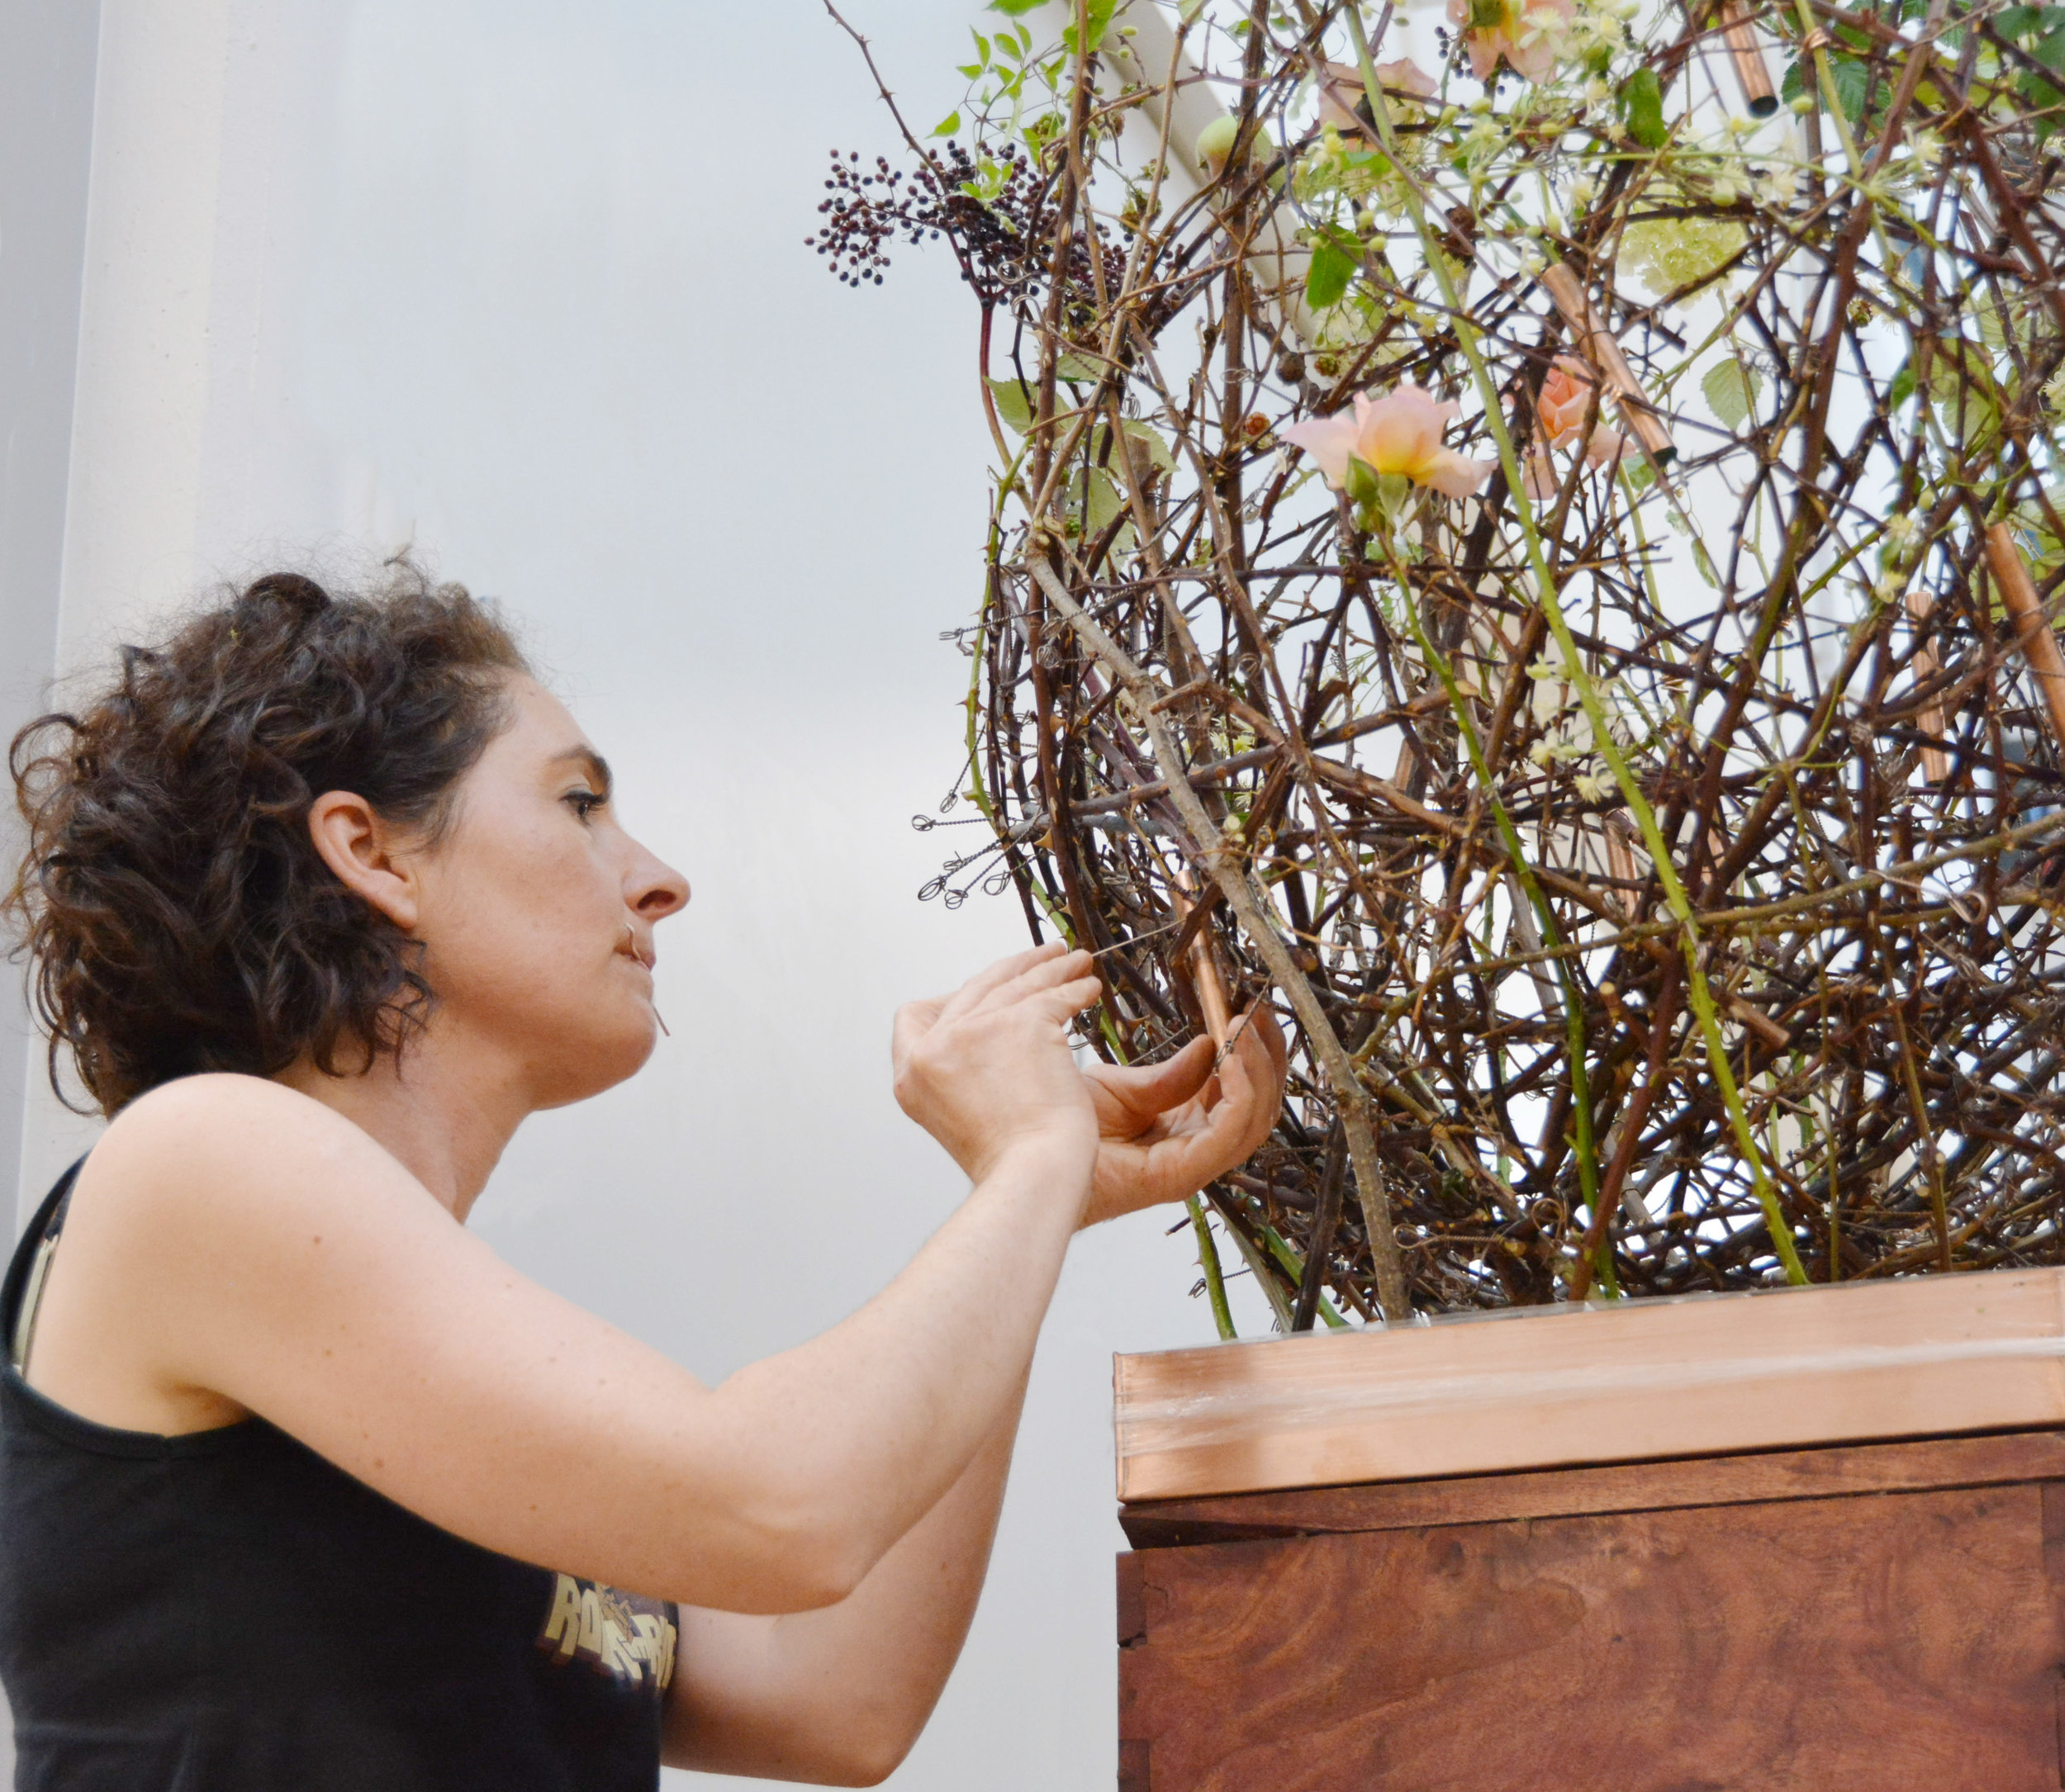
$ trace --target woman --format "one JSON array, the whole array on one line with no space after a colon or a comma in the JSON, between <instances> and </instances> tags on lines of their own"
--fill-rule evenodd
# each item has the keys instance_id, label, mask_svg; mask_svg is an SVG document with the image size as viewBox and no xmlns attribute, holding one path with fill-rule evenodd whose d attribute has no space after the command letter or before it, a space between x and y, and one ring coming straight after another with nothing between
<instances>
[{"instance_id":1,"label":"woman","mask_svg":"<svg viewBox=\"0 0 2065 1792\"><path fill-rule=\"evenodd\" d=\"M1268 1131L1282 1087L1281 1039L1258 1019L1217 1069L1205 1041L1150 1069L1078 1069L1066 1030L1098 993L1088 957L1051 947L1021 955L896 1017L896 1097L970 1177L966 1201L889 1288L832 1331L713 1387L509 1270L462 1225L509 1138L528 1113L588 1097L635 1072L653 1049L654 928L687 903L687 884L623 829L604 762L487 609L451 585L346 598L277 574L124 660L119 682L78 717L46 717L16 741L13 765L30 842L12 898L43 1021L112 1125L24 1235L0 1314L14 1347L0 1406L0 1670L17 1718L19 1787L221 1792L652 1787L658 1763L834 1784L872 1784L894 1769L928 1716L964 1636L985 1567L1034 1339L1071 1233L1093 1221L1188 1194L1243 1159Z\"/></svg>"}]
</instances>

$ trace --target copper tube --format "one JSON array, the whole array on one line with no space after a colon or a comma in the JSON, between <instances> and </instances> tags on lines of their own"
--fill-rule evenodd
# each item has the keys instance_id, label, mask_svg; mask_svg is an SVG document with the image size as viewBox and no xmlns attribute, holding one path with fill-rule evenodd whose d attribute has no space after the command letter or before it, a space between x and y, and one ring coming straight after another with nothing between
<instances>
[{"instance_id":1,"label":"copper tube","mask_svg":"<svg viewBox=\"0 0 2065 1792\"><path fill-rule=\"evenodd\" d=\"M1230 1003L1213 954L1208 927L1201 927L1188 950L1189 967L1208 1033L1217 1050L1224 1051L1231 1027ZM1188 897L1191 884L1186 875L1178 872L1175 893L1179 913L1187 918L1192 907Z\"/></svg>"},{"instance_id":2,"label":"copper tube","mask_svg":"<svg viewBox=\"0 0 2065 1792\"><path fill-rule=\"evenodd\" d=\"M2019 647L2037 680L2048 709L2054 737L2065 747L2065 659L2006 521L1988 527L1985 549L1994 581L2014 623Z\"/></svg>"},{"instance_id":3,"label":"copper tube","mask_svg":"<svg viewBox=\"0 0 2065 1792\"><path fill-rule=\"evenodd\" d=\"M1564 316L1581 354L1598 369L1616 396L1621 413L1654 467L1661 472L1675 456L1675 449L1664 424L1635 377L1616 339L1605 328L1578 279L1566 263L1555 263L1544 268L1539 278Z\"/></svg>"},{"instance_id":4,"label":"copper tube","mask_svg":"<svg viewBox=\"0 0 2065 1792\"><path fill-rule=\"evenodd\" d=\"M1777 110L1778 101L1757 34L1741 0L1721 0L1720 10L1725 36L1749 112L1756 118L1768 117Z\"/></svg>"},{"instance_id":5,"label":"copper tube","mask_svg":"<svg viewBox=\"0 0 2065 1792\"><path fill-rule=\"evenodd\" d=\"M1951 758L1943 748L1925 745L1920 752L1925 777L1931 785L1941 785L1948 782L1951 773ZM1937 674L1940 666L1933 648L1926 644L1918 646L1912 657L1913 677L1917 684L1925 683ZM1925 592L1911 589L1905 599L1906 612L1919 630L1928 622L1934 607ZM1941 704L1931 704L1920 712L1917 719L1923 731L1939 738L1947 732L1947 717Z\"/></svg>"}]
</instances>

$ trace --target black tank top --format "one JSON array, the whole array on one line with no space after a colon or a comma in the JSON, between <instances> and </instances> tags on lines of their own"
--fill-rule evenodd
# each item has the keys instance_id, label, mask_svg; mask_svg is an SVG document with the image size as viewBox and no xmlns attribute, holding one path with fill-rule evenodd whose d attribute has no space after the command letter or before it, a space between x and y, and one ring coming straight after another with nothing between
<instances>
[{"instance_id":1,"label":"black tank top","mask_svg":"<svg viewBox=\"0 0 2065 1792\"><path fill-rule=\"evenodd\" d=\"M0 1675L15 1715L17 1792L650 1792L657 1784L662 1696L674 1669L675 1608L513 1560L458 1538L378 1494L261 1419L178 1437L115 1429L81 1420L28 1387L7 1350L0 1377ZM40 1240L59 1228L78 1165L55 1188L21 1241L0 1292L0 1345L13 1339Z\"/></svg>"}]
</instances>

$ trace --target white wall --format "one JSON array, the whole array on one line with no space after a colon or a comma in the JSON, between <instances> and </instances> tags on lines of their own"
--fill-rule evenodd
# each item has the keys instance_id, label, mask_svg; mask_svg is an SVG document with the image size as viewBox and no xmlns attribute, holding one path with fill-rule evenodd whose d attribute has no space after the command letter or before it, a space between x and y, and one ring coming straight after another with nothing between
<instances>
[{"instance_id":1,"label":"white wall","mask_svg":"<svg viewBox=\"0 0 2065 1792\"><path fill-rule=\"evenodd\" d=\"M4 745L42 702L55 648L78 331L99 7L97 0L0 0L0 745ZM0 997L0 1207L11 1211L14 1168L21 1145L22 1088L33 1054L25 1012Z\"/></svg>"},{"instance_id":2,"label":"white wall","mask_svg":"<svg viewBox=\"0 0 2065 1792\"><path fill-rule=\"evenodd\" d=\"M885 1046L892 1007L1023 942L1015 900L976 898L957 915L913 899L955 837L909 828L956 780L966 662L936 636L968 619L978 595L985 439L972 397L974 319L943 251L902 251L887 287L861 295L835 285L806 249L828 149L892 147L855 52L813 0L724 7L686 0L105 0L56 665L91 671L115 638L199 583L317 552L347 558L413 543L444 571L503 600L615 762L632 823L691 875L695 905L662 933L659 999L675 1033L639 1079L591 1104L532 1122L498 1173L476 1223L515 1263L712 1377L823 1329L886 1281L957 1198L955 1173L889 1100ZM992 1583L964 1662L898 1787L1019 1792L1108 1782L1115 1761L1108 1355L1209 1337L1185 1238L1147 1216L1080 1241L1043 1344ZM922 127L951 108L975 0L853 0ZM26 1202L89 1135L31 1086L20 1159ZM1 138L0 183L11 195L43 177L41 141ZM27 634L6 642L9 680L49 663Z\"/></svg>"}]
</instances>

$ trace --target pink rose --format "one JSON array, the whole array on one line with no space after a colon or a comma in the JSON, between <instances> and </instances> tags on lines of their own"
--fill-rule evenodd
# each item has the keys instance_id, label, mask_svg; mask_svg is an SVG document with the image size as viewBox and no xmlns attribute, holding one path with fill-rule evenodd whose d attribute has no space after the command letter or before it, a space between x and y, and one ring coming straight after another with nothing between
<instances>
[{"instance_id":1,"label":"pink rose","mask_svg":"<svg viewBox=\"0 0 2065 1792\"><path fill-rule=\"evenodd\" d=\"M1356 109L1367 97L1360 69L1354 64L1331 61L1323 64L1324 73L1317 88L1319 121L1344 133L1355 134L1360 127ZM1379 85L1389 93L1403 93L1418 100L1431 100L1436 90L1435 80L1408 57L1374 65Z\"/></svg>"},{"instance_id":2,"label":"pink rose","mask_svg":"<svg viewBox=\"0 0 2065 1792\"><path fill-rule=\"evenodd\" d=\"M1279 437L1310 453L1334 490L1345 490L1350 459L1358 460L1377 475L1398 474L1455 497L1468 496L1489 476L1493 464L1455 453L1441 444L1444 426L1460 412L1457 403L1438 403L1423 389L1408 382L1383 399L1373 401L1365 391L1355 394L1353 414L1339 413L1289 425L1278 431Z\"/></svg>"},{"instance_id":3,"label":"pink rose","mask_svg":"<svg viewBox=\"0 0 2065 1792\"><path fill-rule=\"evenodd\" d=\"M1452 26L1465 31L1473 70L1479 79L1488 79L1502 57L1525 78L1540 83L1551 76L1560 50L1564 27L1574 13L1574 0L1449 0L1447 16Z\"/></svg>"},{"instance_id":4,"label":"pink rose","mask_svg":"<svg viewBox=\"0 0 2065 1792\"><path fill-rule=\"evenodd\" d=\"M1530 496L1540 499L1554 494L1559 483L1546 451L1549 447L1564 448L1572 445L1591 410L1595 380L1590 369L1571 356L1558 356L1545 381L1536 405L1542 436L1530 450L1526 478ZM1587 463L1595 467L1615 462L1625 450L1625 439L1618 430L1596 424L1583 446Z\"/></svg>"}]
</instances>

